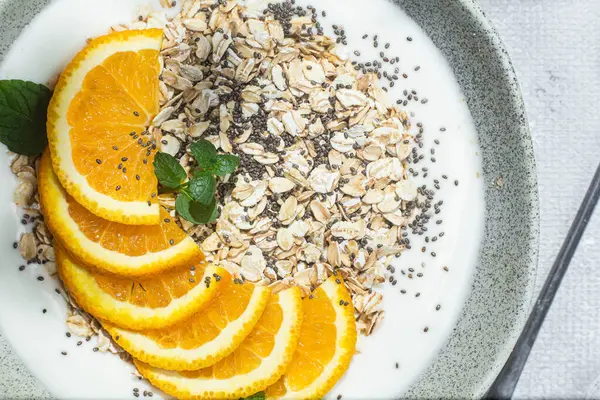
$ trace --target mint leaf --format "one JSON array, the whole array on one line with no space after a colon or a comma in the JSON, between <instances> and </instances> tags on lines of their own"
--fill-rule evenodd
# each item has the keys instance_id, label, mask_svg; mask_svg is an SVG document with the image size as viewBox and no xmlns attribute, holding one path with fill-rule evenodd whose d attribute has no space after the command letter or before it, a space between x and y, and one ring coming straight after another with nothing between
<instances>
[{"instance_id":1,"label":"mint leaf","mask_svg":"<svg viewBox=\"0 0 600 400\"><path fill-rule=\"evenodd\" d=\"M176 158L166 153L158 152L155 157L153 164L154 166L154 170L160 184L168 188L178 188L187 177L187 175L183 167L181 166Z\"/></svg>"},{"instance_id":2,"label":"mint leaf","mask_svg":"<svg viewBox=\"0 0 600 400\"><path fill-rule=\"evenodd\" d=\"M206 140L199 140L190 145L190 150L192 154L198 163L199 167L203 169L208 169L213 166L217 155L216 149L212 143Z\"/></svg>"},{"instance_id":3,"label":"mint leaf","mask_svg":"<svg viewBox=\"0 0 600 400\"><path fill-rule=\"evenodd\" d=\"M190 180L182 185L186 177L185 172L174 157L161 153L157 154L155 161L155 172L161 184L170 189L176 189L171 191L180 191L176 200L176 210L181 217L195 224L205 224L215 221L218 216L215 194L217 182L215 176L224 176L235 172L240 162L239 157L231 155L219 155L212 143L206 140L200 140L191 144L189 148L199 167L194 171Z\"/></svg>"},{"instance_id":4,"label":"mint leaf","mask_svg":"<svg viewBox=\"0 0 600 400\"><path fill-rule=\"evenodd\" d=\"M192 201L190 197L187 194L181 193L177 196L175 205L177 213L183 218L195 224L201 224L201 222L195 219L190 210L190 205Z\"/></svg>"},{"instance_id":5,"label":"mint leaf","mask_svg":"<svg viewBox=\"0 0 600 400\"><path fill-rule=\"evenodd\" d=\"M209 170L211 172L218 176L223 176L231 174L237 170L240 161L239 157L232 155L225 154L225 155L222 154L217 156L215 162Z\"/></svg>"},{"instance_id":6,"label":"mint leaf","mask_svg":"<svg viewBox=\"0 0 600 400\"><path fill-rule=\"evenodd\" d=\"M4 143L10 151L20 154L31 155L42 153L47 144L46 123L48 106L52 93L48 88L40 84L19 80L0 80L0 142Z\"/></svg>"},{"instance_id":7,"label":"mint leaf","mask_svg":"<svg viewBox=\"0 0 600 400\"><path fill-rule=\"evenodd\" d=\"M256 393L241 400L263 400L266 398L265 393L261 391L261 392Z\"/></svg>"},{"instance_id":8,"label":"mint leaf","mask_svg":"<svg viewBox=\"0 0 600 400\"><path fill-rule=\"evenodd\" d=\"M208 205L203 205L194 201L185 193L180 193L177 198L175 204L177 213L185 219L195 224L206 224L215 221L218 216L218 210L216 206L216 198L213 197L211 203Z\"/></svg>"},{"instance_id":9,"label":"mint leaf","mask_svg":"<svg viewBox=\"0 0 600 400\"><path fill-rule=\"evenodd\" d=\"M204 205L209 205L214 198L215 191L216 187L216 181L215 177L211 174L202 173L200 174L196 174L190 182L188 187L189 193L193 200L200 203Z\"/></svg>"}]
</instances>

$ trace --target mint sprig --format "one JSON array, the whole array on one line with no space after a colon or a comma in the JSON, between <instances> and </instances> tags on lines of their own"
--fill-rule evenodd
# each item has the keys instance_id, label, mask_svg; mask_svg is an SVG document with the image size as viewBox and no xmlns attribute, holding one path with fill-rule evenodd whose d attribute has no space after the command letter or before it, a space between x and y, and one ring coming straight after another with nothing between
<instances>
[{"instance_id":1,"label":"mint sprig","mask_svg":"<svg viewBox=\"0 0 600 400\"><path fill-rule=\"evenodd\" d=\"M215 192L216 188L216 181L215 177L211 174L204 172L196 175L190 181L188 187L191 198L195 201L201 204L206 205L210 204L214 197Z\"/></svg>"},{"instance_id":2,"label":"mint sprig","mask_svg":"<svg viewBox=\"0 0 600 400\"><path fill-rule=\"evenodd\" d=\"M48 105L53 93L45 86L37 83L19 80L0 80L0 142L6 145L10 151L25 155L33 155L42 153L47 145L46 123Z\"/></svg>"},{"instance_id":3,"label":"mint sprig","mask_svg":"<svg viewBox=\"0 0 600 400\"><path fill-rule=\"evenodd\" d=\"M191 199L191 198L185 191L178 194L175 205L176 205L176 210L179 215L185 219L195 224L207 224L216 220L218 216L218 210L216 206L216 198L213 196L210 204L206 205L201 204Z\"/></svg>"},{"instance_id":4,"label":"mint sprig","mask_svg":"<svg viewBox=\"0 0 600 400\"><path fill-rule=\"evenodd\" d=\"M218 176L225 176L235 172L239 165L239 157L231 155L219 155L215 161L214 165L208 170Z\"/></svg>"},{"instance_id":5,"label":"mint sprig","mask_svg":"<svg viewBox=\"0 0 600 400\"><path fill-rule=\"evenodd\" d=\"M263 400L267 397L265 397L265 393L262 391L257 393L240 400Z\"/></svg>"},{"instance_id":6,"label":"mint sprig","mask_svg":"<svg viewBox=\"0 0 600 400\"><path fill-rule=\"evenodd\" d=\"M190 145L190 150L198 163L199 170L205 172L219 176L225 176L235 172L239 165L239 157L227 154L217 154L215 147L208 140L200 140Z\"/></svg>"},{"instance_id":7,"label":"mint sprig","mask_svg":"<svg viewBox=\"0 0 600 400\"><path fill-rule=\"evenodd\" d=\"M154 165L155 173L161 185L166 188L175 189L179 188L183 182L187 179L187 174L184 168L180 164L178 160L172 156L166 153L159 153L156 154L153 165Z\"/></svg>"},{"instance_id":8,"label":"mint sprig","mask_svg":"<svg viewBox=\"0 0 600 400\"><path fill-rule=\"evenodd\" d=\"M197 162L199 168L204 169L211 167L214 163L216 159L217 155L216 149L210 141L204 140L198 140L190 145L190 150L193 156Z\"/></svg>"},{"instance_id":9,"label":"mint sprig","mask_svg":"<svg viewBox=\"0 0 600 400\"><path fill-rule=\"evenodd\" d=\"M190 145L190 150L198 165L196 169L192 171L191 178L187 181L187 173L176 158L166 153L157 153L154 162L155 174L162 187L161 192L178 192L175 205L177 213L183 218L195 224L205 224L215 221L218 216L215 194L217 186L216 176L225 176L235 172L239 164L239 157L226 154L218 154L215 147L208 140L200 140Z\"/></svg>"}]
</instances>

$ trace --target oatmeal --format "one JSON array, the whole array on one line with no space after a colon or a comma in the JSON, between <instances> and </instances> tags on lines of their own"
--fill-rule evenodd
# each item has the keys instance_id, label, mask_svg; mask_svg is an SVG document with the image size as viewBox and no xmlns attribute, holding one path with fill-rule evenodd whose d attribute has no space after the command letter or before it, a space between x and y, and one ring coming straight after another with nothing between
<instances>
[{"instance_id":1,"label":"oatmeal","mask_svg":"<svg viewBox=\"0 0 600 400\"><path fill-rule=\"evenodd\" d=\"M188 146L199 137L208 140L221 152L237 155L242 159L237 173L224 179L218 192L221 215L215 224L200 227L180 218L180 224L201 246L209 260L226 268L237 278L272 287L277 291L296 284L307 294L335 271L340 271L353 296L361 331L369 335L383 316L380 295L371 290L384 281L385 270L407 246L403 234L414 217L419 194L407 171L407 160L416 144L407 115L388 101L386 91L379 86L377 73L358 71L336 44L336 39L324 36L315 10L296 7L290 3L270 4L265 11L248 9L235 2L185 1L180 14L166 23L163 14L144 13L134 27L164 25L165 39L161 53L163 68L160 85L161 111L154 120L152 129L162 135L162 151L176 156L188 172L196 166ZM162 205L174 211L175 196L163 193L160 197Z\"/></svg>"}]
</instances>

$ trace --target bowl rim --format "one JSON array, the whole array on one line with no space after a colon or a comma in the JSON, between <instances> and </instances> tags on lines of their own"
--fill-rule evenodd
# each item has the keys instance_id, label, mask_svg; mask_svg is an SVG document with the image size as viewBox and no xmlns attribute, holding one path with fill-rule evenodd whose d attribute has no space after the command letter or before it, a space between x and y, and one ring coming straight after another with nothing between
<instances>
[{"instance_id":1,"label":"bowl rim","mask_svg":"<svg viewBox=\"0 0 600 400\"><path fill-rule=\"evenodd\" d=\"M524 326L533 302L536 284L536 276L539 248L539 229L540 225L539 212L539 201L536 162L533 155L522 163L528 171L528 181L525 186L532 189L527 193L530 199L529 219L525 222L529 229L529 256L530 262L525 266L532 274L525 287L522 305L526 308L525 312L515 316L515 322L512 330L506 335L503 349L496 354L496 363L489 366L489 370L484 380L477 382L473 382L472 391L468 396L477 397L482 397L497 376L511 352L512 348ZM519 147L526 148L533 148L533 144L523 98L514 67L504 43L495 28L482 9L477 0L454 0L470 14L476 21L481 34L494 39L493 53L497 61L501 63L504 77L507 81L513 83L510 100L515 108L522 112L523 119L515 122L515 130L521 131ZM16 37L22 30L23 26L11 26L5 42L12 43ZM9 4L15 4L15 0L0 0L0 13L4 13ZM0 47L0 60L6 53L6 48ZM37 14L38 10L31 10L31 19ZM16 354L23 359L19 351L11 345ZM43 0L39 2L47 4L52 0ZM41 382L36 373L32 374Z\"/></svg>"},{"instance_id":2,"label":"bowl rim","mask_svg":"<svg viewBox=\"0 0 600 400\"><path fill-rule=\"evenodd\" d=\"M537 281L541 278L538 273L540 230L540 213L538 179L536 162L533 147L533 141L525 104L515 69L506 46L495 27L485 13L477 0L455 0L455 2L475 20L478 35L491 39L493 43L486 43L485 46L493 49L494 60L500 64L503 77L509 87L511 105L519 112L520 118L514 123L514 130L519 132L519 140L518 147L528 150L528 155L519 166L526 169L526 181L522 185L527 191L523 190L523 196L529 199L527 218L523 223L527 228L528 250L526 254L528 261L523 263L523 267L529 275L523 291L520 305L523 311L514 316L514 324L511 330L506 334L501 348L495 354L495 362L488 367L488 371L483 378L477 382L472 382L470 389L464 396L470 398L482 398L493 383L511 354L513 348L525 325L533 305ZM440 393L430 393L426 386L422 386L424 376L431 374L435 367L431 364L416 382L412 385L406 397L417 398L429 397ZM439 358L443 351L447 350L450 341L457 332L453 332L432 364L439 362ZM471 300L470 295L465 304L463 311L457 322L457 326L465 316L464 311ZM407 0L393 0L402 4ZM486 192L490 189L486 185ZM480 253L484 252L482 246Z\"/></svg>"},{"instance_id":3,"label":"bowl rim","mask_svg":"<svg viewBox=\"0 0 600 400\"><path fill-rule=\"evenodd\" d=\"M530 186L534 189L530 194L532 202L530 217L532 240L532 261L529 266L533 274L526 288L526 297L523 304L527 308L526 313L520 315L514 330L507 341L508 345L500 356L502 362L493 366L487 380L483 382L476 394L476 398L482 398L495 380L507 361L517 340L524 328L534 304L534 298L537 281L541 278L538 273L540 230L540 211L539 192L536 157L533 153L527 164L529 168ZM465 7L470 8L480 24L492 35L494 35L498 43L497 53L504 62L506 75L513 80L516 88L513 92L513 99L522 111L523 119L520 129L526 132L522 139L527 147L533 148L533 140L525 102L523 98L521 86L509 52L496 27L486 15L481 6L477 0L459 0Z\"/></svg>"}]
</instances>

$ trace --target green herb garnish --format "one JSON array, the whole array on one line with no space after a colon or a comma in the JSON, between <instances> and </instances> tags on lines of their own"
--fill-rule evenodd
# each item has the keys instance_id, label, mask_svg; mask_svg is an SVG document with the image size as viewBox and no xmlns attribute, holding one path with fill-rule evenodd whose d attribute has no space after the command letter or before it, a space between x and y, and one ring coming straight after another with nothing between
<instances>
[{"instance_id":1,"label":"green herb garnish","mask_svg":"<svg viewBox=\"0 0 600 400\"><path fill-rule=\"evenodd\" d=\"M217 154L215 147L208 140L200 140L190 145L190 150L198 163L199 168L201 171L210 173L219 176L224 176L235 172L239 164L239 157L233 155L223 154Z\"/></svg>"},{"instance_id":2,"label":"green herb garnish","mask_svg":"<svg viewBox=\"0 0 600 400\"><path fill-rule=\"evenodd\" d=\"M155 157L154 162L155 175L157 176L158 180L163 187L174 189L178 189L187 178L187 173L176 158L166 153L162 153L158 152Z\"/></svg>"},{"instance_id":3,"label":"green herb garnish","mask_svg":"<svg viewBox=\"0 0 600 400\"><path fill-rule=\"evenodd\" d=\"M218 154L215 147L208 140L200 140L190 145L190 150L199 167L192 171L191 177L188 181L186 172L175 157L165 153L157 153L154 162L155 175L162 186L162 192L178 192L175 205L177 213L183 218L195 224L205 224L215 221L218 216L215 194L217 185L216 176L225 176L235 172L239 164L239 157L225 154Z\"/></svg>"},{"instance_id":4,"label":"green herb garnish","mask_svg":"<svg viewBox=\"0 0 600 400\"><path fill-rule=\"evenodd\" d=\"M51 90L40 84L19 80L0 80L0 142L4 143L10 151L25 155L41 154L47 145L46 123L47 117L47 110L52 94Z\"/></svg>"},{"instance_id":5,"label":"green herb garnish","mask_svg":"<svg viewBox=\"0 0 600 400\"><path fill-rule=\"evenodd\" d=\"M266 398L265 393L261 391L261 392L256 393L241 400L263 400Z\"/></svg>"}]
</instances>

